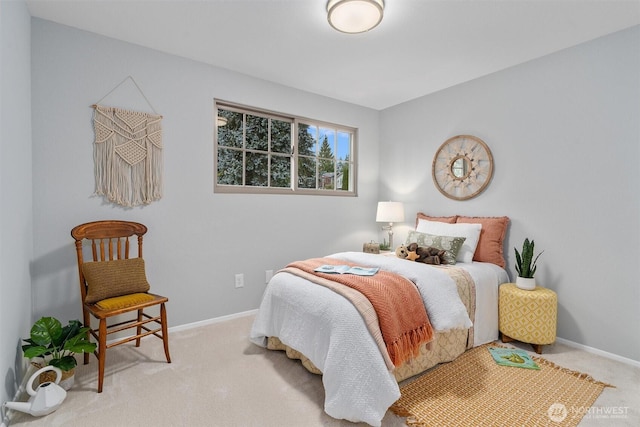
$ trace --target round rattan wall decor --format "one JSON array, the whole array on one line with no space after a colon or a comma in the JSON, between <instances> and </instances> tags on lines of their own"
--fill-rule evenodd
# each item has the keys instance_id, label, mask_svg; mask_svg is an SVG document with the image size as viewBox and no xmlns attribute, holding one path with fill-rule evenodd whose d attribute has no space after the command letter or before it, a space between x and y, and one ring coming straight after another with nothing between
<instances>
[{"instance_id":1,"label":"round rattan wall decor","mask_svg":"<svg viewBox=\"0 0 640 427\"><path fill-rule=\"evenodd\" d=\"M432 167L432 176L435 185L442 194L449 198L456 200L467 200L475 197L485 190L492 178L493 172L493 158L489 147L479 138L469 135L457 135L444 142L437 151L434 157Z\"/></svg>"}]
</instances>

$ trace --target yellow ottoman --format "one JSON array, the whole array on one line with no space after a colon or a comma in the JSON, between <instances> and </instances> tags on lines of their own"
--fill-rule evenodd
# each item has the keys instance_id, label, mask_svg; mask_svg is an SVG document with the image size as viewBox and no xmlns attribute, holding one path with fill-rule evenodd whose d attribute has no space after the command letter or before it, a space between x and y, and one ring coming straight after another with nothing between
<instances>
[{"instance_id":1,"label":"yellow ottoman","mask_svg":"<svg viewBox=\"0 0 640 427\"><path fill-rule=\"evenodd\" d=\"M533 290L522 290L512 283L507 283L499 286L499 327L503 343L515 340L532 344L536 353L541 354L543 345L552 344L556 338L557 312L557 296L555 292L549 289L537 287Z\"/></svg>"}]
</instances>

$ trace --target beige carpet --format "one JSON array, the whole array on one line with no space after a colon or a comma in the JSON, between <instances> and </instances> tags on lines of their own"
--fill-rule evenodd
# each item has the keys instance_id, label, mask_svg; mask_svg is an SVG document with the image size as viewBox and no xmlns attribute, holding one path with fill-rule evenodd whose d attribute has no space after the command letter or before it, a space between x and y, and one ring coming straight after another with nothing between
<instances>
[{"instance_id":1,"label":"beige carpet","mask_svg":"<svg viewBox=\"0 0 640 427\"><path fill-rule=\"evenodd\" d=\"M454 361L435 368L415 381L401 387L402 396L391 409L396 414L408 417L408 424L415 427L472 426L540 426L557 424L566 427L577 426L585 413L608 385L595 380L588 375L563 368L539 357L533 357L540 370L501 366L495 362L488 349L488 344L468 351Z\"/></svg>"},{"instance_id":2,"label":"beige carpet","mask_svg":"<svg viewBox=\"0 0 640 427\"><path fill-rule=\"evenodd\" d=\"M93 356L89 365L79 366L75 385L60 409L48 416L37 418L23 413L11 414L11 427L99 427L134 427L138 426L169 427L179 426L192 427L352 427L357 425L341 420L336 420L323 413L324 391L320 376L309 373L299 362L288 359L284 353L265 350L250 343L247 339L254 315L248 315L191 329L170 332L172 364L165 363L161 340L146 338L141 348L125 345L108 350L104 392L97 395L97 362ZM628 407L626 418L614 420L598 418L594 415L583 419L579 427L640 426L640 369L574 349L565 345L544 346L544 357L569 368L589 373L597 379L617 385L615 389L607 388L594 404L599 408ZM388 411L382 422L383 427L405 427L405 420Z\"/></svg>"}]
</instances>

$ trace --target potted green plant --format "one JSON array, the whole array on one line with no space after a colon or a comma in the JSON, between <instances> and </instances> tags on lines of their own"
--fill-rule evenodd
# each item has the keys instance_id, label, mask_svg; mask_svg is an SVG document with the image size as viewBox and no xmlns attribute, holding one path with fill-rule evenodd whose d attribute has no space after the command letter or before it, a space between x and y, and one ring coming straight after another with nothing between
<instances>
[{"instance_id":1,"label":"potted green plant","mask_svg":"<svg viewBox=\"0 0 640 427\"><path fill-rule=\"evenodd\" d=\"M522 289L529 290L535 289L536 285L534 277L537 267L536 263L539 257L543 252L540 252L534 259L534 240L529 241L529 239L525 238L522 249L522 254L515 248L516 263L515 266L518 276L516 280L516 286Z\"/></svg>"},{"instance_id":2,"label":"potted green plant","mask_svg":"<svg viewBox=\"0 0 640 427\"><path fill-rule=\"evenodd\" d=\"M36 366L41 367L45 365L50 365L60 368L63 372L61 384L63 388L68 389L73 385L75 369L77 362L73 354L95 352L96 344L89 341L88 334L89 328L83 326L79 320L71 320L64 328L60 321L52 317L43 317L35 322L30 331L30 338L24 339L25 343L22 347L24 356L30 359L37 358L42 358L42 362L31 362ZM51 378L40 378L41 382L54 380ZM41 375L54 374L51 371Z\"/></svg>"}]
</instances>

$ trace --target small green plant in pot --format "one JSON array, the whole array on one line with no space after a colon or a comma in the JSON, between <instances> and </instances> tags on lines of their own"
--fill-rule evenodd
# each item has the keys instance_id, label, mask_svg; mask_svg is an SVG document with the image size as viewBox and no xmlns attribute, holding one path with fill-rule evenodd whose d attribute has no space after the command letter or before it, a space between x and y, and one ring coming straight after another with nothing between
<instances>
[{"instance_id":1,"label":"small green plant in pot","mask_svg":"<svg viewBox=\"0 0 640 427\"><path fill-rule=\"evenodd\" d=\"M519 288L529 290L534 290L536 285L535 282L534 277L537 267L537 261L539 257L544 252L540 252L534 259L534 240L529 241L529 239L525 238L522 249L522 253L519 252L517 248L514 248L515 251L516 261L515 267L519 277L516 280L516 284Z\"/></svg>"},{"instance_id":2,"label":"small green plant in pot","mask_svg":"<svg viewBox=\"0 0 640 427\"><path fill-rule=\"evenodd\" d=\"M74 370L77 364L74 354L79 353L90 353L95 351L97 345L89 341L87 332L89 328L83 326L79 320L73 320L63 327L60 321L52 317L43 317L35 322L30 331L30 338L24 339L25 343L22 347L24 356L30 359L42 357L43 363L34 363L35 366L50 365L60 368L63 372L63 381L70 377L73 378ZM41 382L54 380L51 378L41 378ZM41 375L53 374L48 372ZM71 380L69 387L73 384Z\"/></svg>"}]
</instances>

